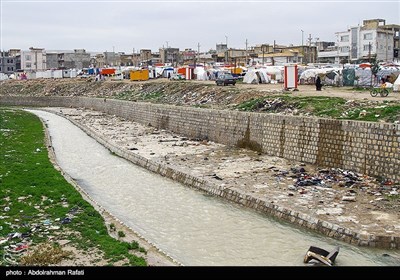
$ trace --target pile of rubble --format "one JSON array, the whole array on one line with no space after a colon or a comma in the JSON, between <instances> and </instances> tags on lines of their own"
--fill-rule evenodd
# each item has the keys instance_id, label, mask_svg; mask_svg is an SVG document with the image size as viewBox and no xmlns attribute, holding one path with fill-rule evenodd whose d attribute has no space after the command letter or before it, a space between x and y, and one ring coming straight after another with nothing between
<instances>
[{"instance_id":1,"label":"pile of rubble","mask_svg":"<svg viewBox=\"0 0 400 280\"><path fill-rule=\"evenodd\" d=\"M316 173L310 174L302 167L291 167L289 171L279 171L273 176L278 177L288 177L293 178L293 185L289 185L287 189L303 194L310 190L316 191L321 188L325 188L329 189L335 187L344 191L341 201L355 202L356 200L357 193L361 192L377 198L370 200L371 204L379 205L378 203L390 202L391 196L394 200L399 195L400 185L396 185L393 181L386 179L380 181L376 178L361 174L351 171L338 168L331 168L317 169ZM400 211L400 203L385 204L394 211Z\"/></svg>"}]
</instances>

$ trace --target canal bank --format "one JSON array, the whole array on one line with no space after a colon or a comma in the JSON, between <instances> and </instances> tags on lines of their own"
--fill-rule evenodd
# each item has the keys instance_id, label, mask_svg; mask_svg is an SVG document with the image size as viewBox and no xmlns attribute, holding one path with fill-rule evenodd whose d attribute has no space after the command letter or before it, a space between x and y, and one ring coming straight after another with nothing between
<instances>
[{"instance_id":1,"label":"canal bank","mask_svg":"<svg viewBox=\"0 0 400 280\"><path fill-rule=\"evenodd\" d=\"M344 171L343 181L336 181L325 176L322 184L298 186L294 183L295 179L289 173L302 168L302 172L307 174L308 178L315 178L315 174L328 173L327 169L320 170L315 166L274 157L243 149L236 149L209 141L190 139L159 129L144 126L121 118L90 110L63 108L53 108L48 110L58 113L69 119L112 152L142 167L187 185L281 219L348 243L363 246L386 248L399 248L399 215L395 205L385 207L385 201L381 198L393 191L390 187L387 193L374 183L374 179L363 175ZM358 187L343 184L350 174L358 181Z\"/></svg>"},{"instance_id":2,"label":"canal bank","mask_svg":"<svg viewBox=\"0 0 400 280\"><path fill-rule=\"evenodd\" d=\"M42 112L38 113L43 119L50 133L53 147L60 166L66 172L96 201L106 209L110 210L117 217L131 227L136 229L159 246L186 265L303 265L304 251L312 244L328 249L337 245L341 246L340 257L337 261L337 266L382 265L393 265L399 257L397 253L389 250L381 250L370 248L357 248L291 225L256 213L235 203L229 203L214 196L206 195L198 190L187 188L173 181L136 166L112 153L67 120L53 114ZM119 128L127 128L122 124ZM159 134L153 130L153 135Z\"/></svg>"}]
</instances>

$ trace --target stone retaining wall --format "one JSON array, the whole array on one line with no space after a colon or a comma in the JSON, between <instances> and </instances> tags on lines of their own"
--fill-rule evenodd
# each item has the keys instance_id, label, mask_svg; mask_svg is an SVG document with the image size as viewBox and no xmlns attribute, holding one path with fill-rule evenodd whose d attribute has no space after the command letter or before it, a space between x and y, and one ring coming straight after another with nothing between
<instances>
[{"instance_id":1,"label":"stone retaining wall","mask_svg":"<svg viewBox=\"0 0 400 280\"><path fill-rule=\"evenodd\" d=\"M250 113L226 110L216 110L185 107L108 99L79 97L38 97L0 96L0 105L39 106L62 107L82 107L89 108L128 119L143 124L169 130L186 137L204 139L228 145L252 149L264 153L296 161L309 163L324 167L332 167L350 170L372 176L379 176L396 182L400 182L400 124L379 123L327 119L308 117L289 116L261 113Z\"/></svg>"},{"instance_id":2,"label":"stone retaining wall","mask_svg":"<svg viewBox=\"0 0 400 280\"><path fill-rule=\"evenodd\" d=\"M112 100L78 97L0 97L0 105L68 107L84 107L118 116L144 124L166 129L191 137L207 139L224 144L250 148L276 156L328 166L346 168L365 173L385 176L399 181L399 144L400 136L399 125L335 120L262 114L200 109ZM400 248L400 236L379 236L372 234L361 234L340 226L273 204L264 199L256 198L237 189L220 186L206 180L181 172L161 163L146 158L115 146L104 137L71 119L73 123L114 153L138 165L188 186L192 187L278 218L310 229L328 236L351 244L383 248Z\"/></svg>"},{"instance_id":3,"label":"stone retaining wall","mask_svg":"<svg viewBox=\"0 0 400 280\"><path fill-rule=\"evenodd\" d=\"M381 248L396 249L400 248L400 237L394 236L382 236L371 234L361 234L347 228L325 221L310 216L269 202L265 199L256 198L238 189L226 187L222 185L217 185L209 181L184 173L169 166L130 152L115 145L102 135L97 134L95 131L70 118L67 118L73 123L98 142L117 155L126 159L133 163L153 172L174 180L190 187L198 189L212 195L217 196L268 215L309 229L341 241L360 246L367 246ZM58 115L65 117L62 113Z\"/></svg>"}]
</instances>

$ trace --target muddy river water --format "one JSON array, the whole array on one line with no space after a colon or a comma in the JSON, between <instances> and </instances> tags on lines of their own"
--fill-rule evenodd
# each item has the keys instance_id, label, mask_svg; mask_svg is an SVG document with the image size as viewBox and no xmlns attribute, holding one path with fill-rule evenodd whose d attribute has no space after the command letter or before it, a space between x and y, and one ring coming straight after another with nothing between
<instances>
[{"instance_id":1,"label":"muddy river water","mask_svg":"<svg viewBox=\"0 0 400 280\"><path fill-rule=\"evenodd\" d=\"M399 251L382 250L353 246L294 226L205 194L148 171L112 154L105 148L66 119L51 113L38 110L28 110L44 120L47 125L59 166L80 184L87 193L104 208L165 252L184 265L201 266L304 266L303 257L311 244L329 250L337 246L341 248L335 264L339 266L373 266L400 265L400 255Z\"/></svg>"}]
</instances>

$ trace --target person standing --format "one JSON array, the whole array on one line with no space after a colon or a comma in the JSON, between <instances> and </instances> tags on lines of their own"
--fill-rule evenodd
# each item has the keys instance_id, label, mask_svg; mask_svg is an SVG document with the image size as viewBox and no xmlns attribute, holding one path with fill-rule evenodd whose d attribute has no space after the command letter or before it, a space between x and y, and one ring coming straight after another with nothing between
<instances>
[{"instance_id":1,"label":"person standing","mask_svg":"<svg viewBox=\"0 0 400 280\"><path fill-rule=\"evenodd\" d=\"M322 85L321 81L320 76L317 76L315 84L316 85L316 89L317 91L321 91Z\"/></svg>"}]
</instances>

